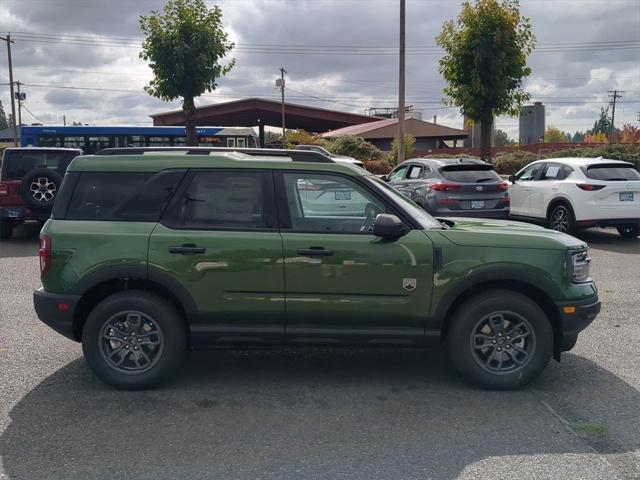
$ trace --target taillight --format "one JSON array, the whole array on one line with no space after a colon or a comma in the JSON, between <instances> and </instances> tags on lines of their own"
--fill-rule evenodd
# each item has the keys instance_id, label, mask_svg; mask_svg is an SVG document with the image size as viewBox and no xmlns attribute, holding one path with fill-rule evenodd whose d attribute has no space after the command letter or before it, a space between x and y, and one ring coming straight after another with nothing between
<instances>
[{"instance_id":1,"label":"taillight","mask_svg":"<svg viewBox=\"0 0 640 480\"><path fill-rule=\"evenodd\" d=\"M7 185L0 184L0 195L7 196L5 195L9 195L9 186Z\"/></svg>"},{"instance_id":2,"label":"taillight","mask_svg":"<svg viewBox=\"0 0 640 480\"><path fill-rule=\"evenodd\" d=\"M598 185L592 184L578 183L577 186L581 189L587 191L595 191L603 189L606 185Z\"/></svg>"},{"instance_id":3,"label":"taillight","mask_svg":"<svg viewBox=\"0 0 640 480\"><path fill-rule=\"evenodd\" d=\"M499 203L505 204L510 203L510 197L502 197L499 199Z\"/></svg>"},{"instance_id":4,"label":"taillight","mask_svg":"<svg viewBox=\"0 0 640 480\"><path fill-rule=\"evenodd\" d=\"M440 191L459 190L461 188L461 184L451 183L446 183L441 182L431 185L431 189L433 190Z\"/></svg>"},{"instance_id":5,"label":"taillight","mask_svg":"<svg viewBox=\"0 0 640 480\"><path fill-rule=\"evenodd\" d=\"M51 262L52 244L51 237L45 235L41 235L40 238L39 251L38 253L40 261L40 266L41 276L44 276L51 267Z\"/></svg>"},{"instance_id":6,"label":"taillight","mask_svg":"<svg viewBox=\"0 0 640 480\"><path fill-rule=\"evenodd\" d=\"M508 189L508 182L504 181L502 181L498 186L499 190L502 191L507 191Z\"/></svg>"}]
</instances>

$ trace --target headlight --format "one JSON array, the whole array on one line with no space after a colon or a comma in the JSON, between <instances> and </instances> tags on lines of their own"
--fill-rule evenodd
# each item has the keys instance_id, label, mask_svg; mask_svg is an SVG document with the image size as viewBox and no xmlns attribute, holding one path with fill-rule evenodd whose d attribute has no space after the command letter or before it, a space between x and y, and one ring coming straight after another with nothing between
<instances>
[{"instance_id":1,"label":"headlight","mask_svg":"<svg viewBox=\"0 0 640 480\"><path fill-rule=\"evenodd\" d=\"M585 282L590 280L590 266L591 260L586 249L578 252L571 252L569 260L569 277L572 282L578 283Z\"/></svg>"}]
</instances>

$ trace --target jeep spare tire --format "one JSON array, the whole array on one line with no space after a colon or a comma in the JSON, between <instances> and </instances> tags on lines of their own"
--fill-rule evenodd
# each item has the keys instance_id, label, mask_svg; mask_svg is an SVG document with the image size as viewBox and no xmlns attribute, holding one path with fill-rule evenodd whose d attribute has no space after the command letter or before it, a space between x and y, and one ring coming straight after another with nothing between
<instances>
[{"instance_id":1,"label":"jeep spare tire","mask_svg":"<svg viewBox=\"0 0 640 480\"><path fill-rule=\"evenodd\" d=\"M48 211L52 209L55 197L57 194L62 181L62 177L56 170L40 167L30 171L24 176L20 185L20 193L24 201L31 207L35 209Z\"/></svg>"}]
</instances>

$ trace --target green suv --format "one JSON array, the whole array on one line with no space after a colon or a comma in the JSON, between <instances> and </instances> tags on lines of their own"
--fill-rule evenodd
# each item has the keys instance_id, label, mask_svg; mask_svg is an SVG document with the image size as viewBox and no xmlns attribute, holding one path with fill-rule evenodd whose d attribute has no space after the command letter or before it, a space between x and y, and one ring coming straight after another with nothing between
<instances>
[{"instance_id":1,"label":"green suv","mask_svg":"<svg viewBox=\"0 0 640 480\"><path fill-rule=\"evenodd\" d=\"M183 152L148 152L78 157L69 165L50 218L41 231L39 256L43 287L33 294L38 318L63 335L82 344L86 361L98 377L119 389L151 388L175 374L187 350L212 347L325 346L422 347L445 342L455 368L474 385L494 389L518 388L539 375L551 357L574 347L578 335L601 310L596 287L590 277L587 245L574 237L523 223L477 219L436 219L373 175L321 156L317 161L296 161L291 158L215 152L195 149Z\"/></svg>"}]
</instances>

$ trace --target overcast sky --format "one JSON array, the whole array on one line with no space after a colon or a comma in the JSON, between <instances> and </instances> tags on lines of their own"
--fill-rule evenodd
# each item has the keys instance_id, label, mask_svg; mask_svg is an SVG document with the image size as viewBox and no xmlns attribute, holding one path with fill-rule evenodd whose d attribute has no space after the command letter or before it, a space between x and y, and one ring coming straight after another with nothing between
<instances>
[{"instance_id":1,"label":"overcast sky","mask_svg":"<svg viewBox=\"0 0 640 480\"><path fill-rule=\"evenodd\" d=\"M392 107L397 101L398 0L228 0L215 3L222 7L224 24L238 48L232 55L238 60L232 72L220 81L218 90L199 99L198 104L216 103L251 96L279 98L273 84L281 65L288 69L287 98L292 102L342 110L362 112L366 107ZM1 0L0 5L0 32L14 35L13 56L15 80L25 83L28 112L23 110L23 123L62 124L62 118L93 124L124 124L151 125L150 114L181 107L179 102L164 103L151 97L142 90L151 75L148 66L138 58L140 37L138 16L163 7L163 0ZM522 12L531 18L539 46L528 61L534 72L524 85L534 99L547 103L547 124L572 132L592 127L602 106L608 105L608 90L625 90L616 110L616 126L629 122L637 126L640 109L640 0L522 0ZM454 0L407 0L407 103L422 111L425 121L438 114L438 123L460 128L463 123L457 110L441 105L443 81L437 71L438 54L434 40L445 20L457 17L461 3ZM2 42L0 56L1 101L10 113L6 49ZM496 124L517 139L517 118L499 117Z\"/></svg>"}]
</instances>

